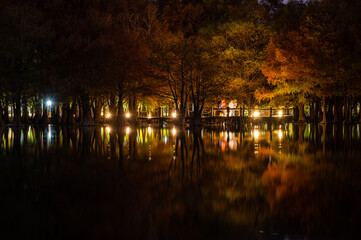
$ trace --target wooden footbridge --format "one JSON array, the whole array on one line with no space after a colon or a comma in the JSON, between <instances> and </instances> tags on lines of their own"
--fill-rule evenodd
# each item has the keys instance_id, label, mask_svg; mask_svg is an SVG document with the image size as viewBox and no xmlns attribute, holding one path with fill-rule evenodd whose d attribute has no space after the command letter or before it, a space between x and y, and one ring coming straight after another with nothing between
<instances>
[{"instance_id":1,"label":"wooden footbridge","mask_svg":"<svg viewBox=\"0 0 361 240\"><path fill-rule=\"evenodd\" d=\"M203 111L202 120L205 125L224 125L222 124L238 126L241 124L248 123L259 123L270 122L274 123L291 122L294 116L294 108L279 108L275 109L271 108L265 109L227 108L213 108L208 111ZM174 117L165 114L162 116L152 116L148 113L146 114L138 114L138 119L140 122L152 124L172 123L174 121ZM187 113L186 120L188 122L190 122L192 117L192 113L191 111Z\"/></svg>"}]
</instances>

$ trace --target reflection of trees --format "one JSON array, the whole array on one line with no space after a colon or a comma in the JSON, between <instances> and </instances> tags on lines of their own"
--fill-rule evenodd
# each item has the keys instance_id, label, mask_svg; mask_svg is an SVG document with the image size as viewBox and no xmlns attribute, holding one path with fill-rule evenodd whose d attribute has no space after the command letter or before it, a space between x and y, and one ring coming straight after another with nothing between
<instances>
[{"instance_id":1,"label":"reflection of trees","mask_svg":"<svg viewBox=\"0 0 361 240\"><path fill-rule=\"evenodd\" d=\"M80 137L79 137L81 145L80 154L80 159L78 159L82 162L86 162L88 161L90 157L90 153L92 140L92 136L94 133L94 127L83 127L81 128L80 129Z\"/></svg>"},{"instance_id":2,"label":"reflection of trees","mask_svg":"<svg viewBox=\"0 0 361 240\"><path fill-rule=\"evenodd\" d=\"M187 149L186 145L185 134L184 129L180 128L179 127L177 133L176 138L176 140L174 152L172 159L170 163L168 176L169 178L172 170L173 170L173 166L176 170L177 164L178 154L180 154L181 166L181 182L183 186L184 175L185 167L185 161L187 157ZM173 165L174 163L174 167Z\"/></svg>"},{"instance_id":3,"label":"reflection of trees","mask_svg":"<svg viewBox=\"0 0 361 240\"><path fill-rule=\"evenodd\" d=\"M334 155L315 155L307 154L302 156L291 156L280 158L278 162L269 165L262 175L262 182L266 189L266 198L271 207L272 213L280 222L285 222L302 225L302 232L307 232L312 235L329 236L336 237L331 234L351 234L357 229L354 217L361 213L359 208L354 205L355 201L361 201L360 196L355 196L353 193L355 189L360 189L360 184L355 181L360 175L355 173L360 170L361 165L357 161L356 154L351 162L338 166ZM294 160L295 157L303 160L298 162ZM343 232L337 232L341 228ZM345 232L345 229L350 230Z\"/></svg>"},{"instance_id":4,"label":"reflection of trees","mask_svg":"<svg viewBox=\"0 0 361 240\"><path fill-rule=\"evenodd\" d=\"M193 134L193 145L191 167L191 175L192 177L193 170L193 166L195 158L196 158L196 170L197 174L200 174L201 163L204 161L204 157L203 159L205 153L203 141L201 135L201 128L197 127L195 128L194 128L192 132ZM201 146L201 150L200 148Z\"/></svg>"},{"instance_id":5,"label":"reflection of trees","mask_svg":"<svg viewBox=\"0 0 361 240\"><path fill-rule=\"evenodd\" d=\"M21 127L15 127L12 129L14 134L13 145L13 154L16 160L17 159L21 163L22 150L21 147L21 129L22 131Z\"/></svg>"},{"instance_id":6,"label":"reflection of trees","mask_svg":"<svg viewBox=\"0 0 361 240\"><path fill-rule=\"evenodd\" d=\"M134 159L135 159L137 155L136 156L137 136L137 130L136 128L134 129L130 129L128 137L129 137L129 158Z\"/></svg>"},{"instance_id":7,"label":"reflection of trees","mask_svg":"<svg viewBox=\"0 0 361 240\"><path fill-rule=\"evenodd\" d=\"M24 172L18 171L19 176L6 178L12 183L18 180L18 190L24 192L24 183L33 183L31 190L35 194L45 192L47 195L40 195L41 211L48 213L46 196L50 196L54 216L55 224L69 233L75 223L83 222L80 226L80 231L91 233L88 223L95 224L94 215L104 217L106 225L113 230L117 236L124 236L124 231L135 231L138 235L138 229L146 229L144 235L167 238L178 237L174 234L189 230L188 222L194 223L197 229L192 229L196 235L213 228L223 236L230 236L244 226L250 231L282 226L287 230L290 224L303 227L303 232L325 231L324 226L329 226L333 228L348 229L347 225L354 228L360 213L360 163L350 157L346 162L344 152L329 158L327 152L335 143L334 136L326 127L326 155L322 155L322 127L313 127L310 134L314 136L308 139L306 133L303 143L289 139L285 133L281 139L274 133L273 142L269 142L264 135L259 139L260 145L258 157L253 154L254 141L250 134L238 139L239 147L222 152L219 146L218 139L226 137L219 132L193 129L188 132L178 128L175 135L167 129L152 129L138 134L133 128L126 137L126 129L110 129L110 134L103 128L64 128L55 132L62 133L62 148L54 142L51 148L42 147L44 135L44 129L31 130L28 134L38 136L33 140L20 142L22 151L23 159L38 159L37 166L29 164L20 167L29 169L28 175L19 180ZM2 152L13 159L13 139L9 139L9 153ZM354 150L358 145L351 141L349 156L357 157ZM132 153L129 166L123 156L123 151ZM274 150L282 139L282 154ZM152 145L152 161L146 160L149 152L149 145ZM39 171L39 178L35 180L33 168ZM237 134L231 136L230 131L227 135L230 143ZM5 129L3 138L7 138L9 129ZM24 148L28 157L34 153L34 157L24 158ZM168 163L174 149L174 159ZM85 159L80 165L78 158ZM68 213L75 217L69 220ZM28 152L29 147L37 150ZM123 146L128 140L130 146ZM269 165L270 154L273 159ZM44 176L47 181L41 182ZM342 144L342 128L340 143ZM12 174L16 171L7 171Z\"/></svg>"},{"instance_id":8,"label":"reflection of trees","mask_svg":"<svg viewBox=\"0 0 361 240\"><path fill-rule=\"evenodd\" d=\"M1 155L4 150L6 151L7 138L5 132L5 128L6 130L5 126L0 124L0 153ZM4 141L3 139L4 137Z\"/></svg>"}]
</instances>

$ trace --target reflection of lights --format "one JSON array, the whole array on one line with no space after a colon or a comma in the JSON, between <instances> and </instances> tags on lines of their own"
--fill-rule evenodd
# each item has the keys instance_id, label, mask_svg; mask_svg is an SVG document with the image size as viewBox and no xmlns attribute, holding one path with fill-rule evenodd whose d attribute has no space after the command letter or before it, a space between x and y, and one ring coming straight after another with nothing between
<instances>
[{"instance_id":1,"label":"reflection of lights","mask_svg":"<svg viewBox=\"0 0 361 240\"><path fill-rule=\"evenodd\" d=\"M279 128L278 135L279 139L281 140L283 136L282 130L280 129Z\"/></svg>"},{"instance_id":2,"label":"reflection of lights","mask_svg":"<svg viewBox=\"0 0 361 240\"><path fill-rule=\"evenodd\" d=\"M281 117L283 116L283 111L281 110L278 111L278 116Z\"/></svg>"},{"instance_id":3,"label":"reflection of lights","mask_svg":"<svg viewBox=\"0 0 361 240\"><path fill-rule=\"evenodd\" d=\"M260 112L259 111L255 111L253 114L254 117L259 117L260 116Z\"/></svg>"},{"instance_id":4,"label":"reflection of lights","mask_svg":"<svg viewBox=\"0 0 361 240\"><path fill-rule=\"evenodd\" d=\"M149 114L147 118L150 119L151 118L151 114Z\"/></svg>"},{"instance_id":5,"label":"reflection of lights","mask_svg":"<svg viewBox=\"0 0 361 240\"><path fill-rule=\"evenodd\" d=\"M172 117L175 118L176 118L176 112L174 112L173 114L172 112Z\"/></svg>"},{"instance_id":6,"label":"reflection of lights","mask_svg":"<svg viewBox=\"0 0 361 240\"><path fill-rule=\"evenodd\" d=\"M177 132L176 129L177 128L173 128L172 132L174 136L175 136Z\"/></svg>"},{"instance_id":7,"label":"reflection of lights","mask_svg":"<svg viewBox=\"0 0 361 240\"><path fill-rule=\"evenodd\" d=\"M259 130L256 129L254 132L254 136L256 140L259 138L259 133L260 135Z\"/></svg>"},{"instance_id":8,"label":"reflection of lights","mask_svg":"<svg viewBox=\"0 0 361 240\"><path fill-rule=\"evenodd\" d=\"M105 113L101 112L101 116L104 116L104 114Z\"/></svg>"},{"instance_id":9,"label":"reflection of lights","mask_svg":"<svg viewBox=\"0 0 361 240\"><path fill-rule=\"evenodd\" d=\"M52 134L51 133L51 129L49 129L48 132L47 136L49 140L50 139L51 139Z\"/></svg>"},{"instance_id":10,"label":"reflection of lights","mask_svg":"<svg viewBox=\"0 0 361 240\"><path fill-rule=\"evenodd\" d=\"M126 134L129 134L130 132L130 128L128 126L126 129Z\"/></svg>"},{"instance_id":11,"label":"reflection of lights","mask_svg":"<svg viewBox=\"0 0 361 240\"><path fill-rule=\"evenodd\" d=\"M106 115L106 118L110 118L111 116L110 112L109 114L108 112Z\"/></svg>"},{"instance_id":12,"label":"reflection of lights","mask_svg":"<svg viewBox=\"0 0 361 240\"><path fill-rule=\"evenodd\" d=\"M49 99L46 103L46 104L49 108L52 104L52 101L50 100Z\"/></svg>"},{"instance_id":13,"label":"reflection of lights","mask_svg":"<svg viewBox=\"0 0 361 240\"><path fill-rule=\"evenodd\" d=\"M130 113L128 111L125 116L127 117L125 118L130 118Z\"/></svg>"},{"instance_id":14,"label":"reflection of lights","mask_svg":"<svg viewBox=\"0 0 361 240\"><path fill-rule=\"evenodd\" d=\"M108 134L110 134L111 128L110 127L106 127L106 130Z\"/></svg>"},{"instance_id":15,"label":"reflection of lights","mask_svg":"<svg viewBox=\"0 0 361 240\"><path fill-rule=\"evenodd\" d=\"M147 127L149 128L146 130L148 130L148 134L151 134L152 130L151 127Z\"/></svg>"},{"instance_id":16,"label":"reflection of lights","mask_svg":"<svg viewBox=\"0 0 361 240\"><path fill-rule=\"evenodd\" d=\"M220 140L219 143L219 147L220 147L222 152L224 152L226 150L227 142L223 140Z\"/></svg>"},{"instance_id":17,"label":"reflection of lights","mask_svg":"<svg viewBox=\"0 0 361 240\"><path fill-rule=\"evenodd\" d=\"M235 140L230 140L229 143L229 149L232 150L237 150L237 141Z\"/></svg>"}]
</instances>

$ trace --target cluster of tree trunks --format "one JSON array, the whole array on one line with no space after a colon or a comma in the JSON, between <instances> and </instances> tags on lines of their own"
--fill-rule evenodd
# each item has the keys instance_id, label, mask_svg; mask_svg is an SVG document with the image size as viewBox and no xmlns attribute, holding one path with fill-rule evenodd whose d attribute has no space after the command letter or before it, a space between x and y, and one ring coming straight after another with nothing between
<instances>
[{"instance_id":1,"label":"cluster of tree trunks","mask_svg":"<svg viewBox=\"0 0 361 240\"><path fill-rule=\"evenodd\" d=\"M325 124L329 123L333 123L337 124L340 123L349 124L357 122L361 122L361 112L357 110L360 103L357 101L349 98L335 97L329 98L323 97L323 98L309 103L308 105L310 110L310 113L308 117L305 116L305 110L304 112L305 104L300 102L294 109L294 121L296 122L303 123L307 122Z\"/></svg>"}]
</instances>

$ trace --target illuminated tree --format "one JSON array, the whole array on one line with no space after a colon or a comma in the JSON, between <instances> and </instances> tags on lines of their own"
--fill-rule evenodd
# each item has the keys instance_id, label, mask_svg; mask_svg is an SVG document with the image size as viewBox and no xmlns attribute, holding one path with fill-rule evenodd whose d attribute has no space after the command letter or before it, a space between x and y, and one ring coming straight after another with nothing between
<instances>
[{"instance_id":1,"label":"illuminated tree","mask_svg":"<svg viewBox=\"0 0 361 240\"><path fill-rule=\"evenodd\" d=\"M265 50L268 43L269 42L270 32L264 25L247 22L234 21L220 26L212 40L216 52L221 62L222 75L230 84L228 95L236 99L240 102L245 101L250 108L254 107L255 99L255 91L267 82L261 71L261 67L265 59L266 54Z\"/></svg>"}]
</instances>

